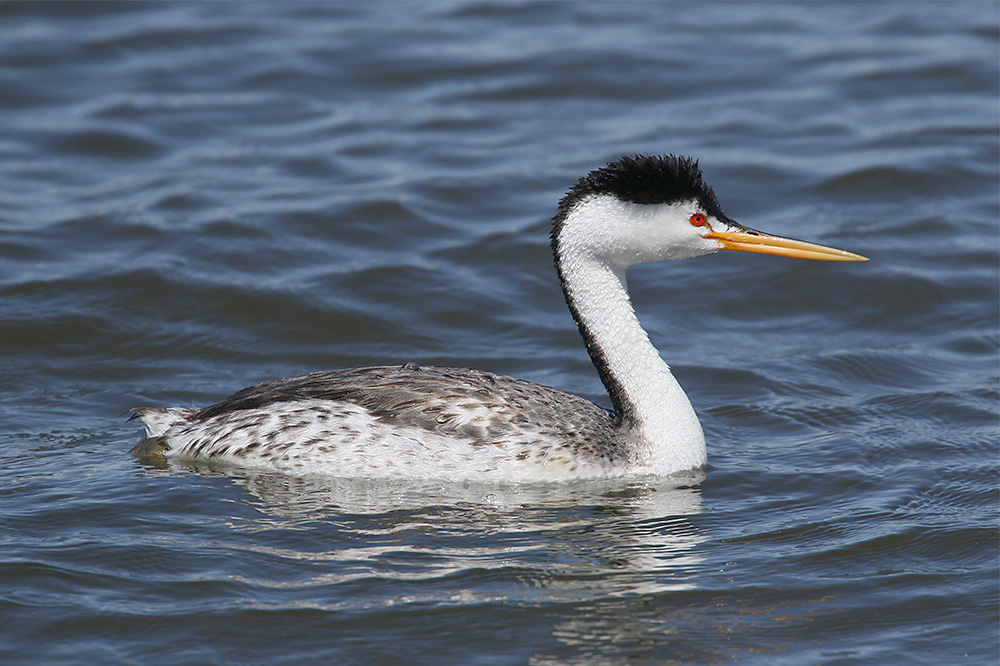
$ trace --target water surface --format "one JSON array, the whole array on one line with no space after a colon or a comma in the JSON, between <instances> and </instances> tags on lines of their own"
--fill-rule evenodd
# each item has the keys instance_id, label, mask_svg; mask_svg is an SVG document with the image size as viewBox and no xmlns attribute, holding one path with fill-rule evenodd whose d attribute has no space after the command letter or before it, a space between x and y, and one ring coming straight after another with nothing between
<instances>
[{"instance_id":1,"label":"water surface","mask_svg":"<svg viewBox=\"0 0 1000 666\"><path fill-rule=\"evenodd\" d=\"M11 3L0 6L0 608L0 661L13 664L399 664L996 664L998 659L998 115L998 9L996 3L459 3L411 4ZM638 314L690 396L707 433L710 468L680 478L517 486L288 477L217 466L142 463L126 453L141 435L126 410L140 404L200 405L257 381L327 368L405 362L478 367L571 390L608 404L559 293L546 240L556 202L580 175L622 154L652 152L697 155L729 215L752 227L841 247L872 257L867 264L814 263L731 253L637 268L629 275Z\"/></svg>"}]
</instances>

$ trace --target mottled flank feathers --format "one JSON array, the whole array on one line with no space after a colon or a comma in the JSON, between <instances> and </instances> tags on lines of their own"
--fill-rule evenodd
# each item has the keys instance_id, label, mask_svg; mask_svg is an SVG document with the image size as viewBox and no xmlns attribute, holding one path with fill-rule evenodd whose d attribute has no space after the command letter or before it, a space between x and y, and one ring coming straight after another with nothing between
<instances>
[{"instance_id":1,"label":"mottled flank feathers","mask_svg":"<svg viewBox=\"0 0 1000 666\"><path fill-rule=\"evenodd\" d=\"M360 368L317 373L253 385L201 410L141 408L134 411L147 425L148 438L132 450L137 454L232 460L307 471L334 471L357 466L359 473L393 474L383 468L394 460L430 468L421 472L429 476L478 466L476 477L515 478L610 475L626 459L615 435L612 415L585 399L555 389L501 375L467 369L407 366ZM445 457L459 457L457 465L446 464L435 451L443 451ZM415 470L399 468L398 474L410 474Z\"/></svg>"}]
</instances>

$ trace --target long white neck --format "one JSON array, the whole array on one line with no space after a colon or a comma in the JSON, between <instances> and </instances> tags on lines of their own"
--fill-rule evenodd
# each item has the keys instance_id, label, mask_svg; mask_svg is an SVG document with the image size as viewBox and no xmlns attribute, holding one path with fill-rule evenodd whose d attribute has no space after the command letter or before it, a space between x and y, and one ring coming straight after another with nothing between
<instances>
[{"instance_id":1,"label":"long white neck","mask_svg":"<svg viewBox=\"0 0 1000 666\"><path fill-rule=\"evenodd\" d=\"M564 223L561 238L554 239L556 261L567 302L587 345L588 350L614 405L616 424L622 435L622 443L639 469L664 474L700 466L706 462L705 441L699 421L687 397L637 319L626 288L626 264L612 265L604 258L582 249L587 224L572 230Z\"/></svg>"}]
</instances>

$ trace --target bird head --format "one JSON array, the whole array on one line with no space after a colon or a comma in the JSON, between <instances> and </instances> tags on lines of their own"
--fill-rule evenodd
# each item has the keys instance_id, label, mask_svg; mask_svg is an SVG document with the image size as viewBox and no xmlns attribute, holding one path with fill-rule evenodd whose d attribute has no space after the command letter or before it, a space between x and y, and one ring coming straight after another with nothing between
<instances>
[{"instance_id":1,"label":"bird head","mask_svg":"<svg viewBox=\"0 0 1000 666\"><path fill-rule=\"evenodd\" d=\"M619 269L645 262L688 258L724 250L742 251L816 260L865 261L862 256L816 244L764 233L739 224L725 214L714 192L704 181L697 160L669 155L624 157L581 178L561 201L553 230L553 246L558 255L561 247L573 247L575 252L599 260Z\"/></svg>"}]
</instances>

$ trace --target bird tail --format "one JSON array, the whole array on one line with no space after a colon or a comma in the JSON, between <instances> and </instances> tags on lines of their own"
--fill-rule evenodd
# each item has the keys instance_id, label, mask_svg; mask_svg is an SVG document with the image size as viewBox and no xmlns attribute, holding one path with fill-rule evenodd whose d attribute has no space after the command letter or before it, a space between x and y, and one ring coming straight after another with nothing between
<instances>
[{"instance_id":1,"label":"bird tail","mask_svg":"<svg viewBox=\"0 0 1000 666\"><path fill-rule=\"evenodd\" d=\"M166 454L171 448L165 434L171 427L186 422L192 410L175 408L139 407L131 410L133 414L129 420L137 418L142 421L145 429L146 438L131 450L134 455L141 456L161 456Z\"/></svg>"}]
</instances>

